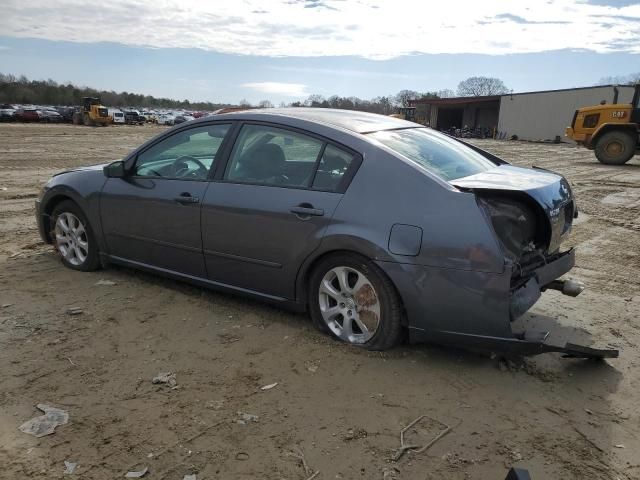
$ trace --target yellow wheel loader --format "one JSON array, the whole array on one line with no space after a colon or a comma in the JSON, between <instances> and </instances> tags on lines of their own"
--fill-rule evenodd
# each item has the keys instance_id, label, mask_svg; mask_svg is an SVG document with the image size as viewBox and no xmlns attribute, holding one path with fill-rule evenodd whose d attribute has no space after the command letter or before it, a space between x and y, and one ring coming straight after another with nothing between
<instances>
[{"instance_id":1,"label":"yellow wheel loader","mask_svg":"<svg viewBox=\"0 0 640 480\"><path fill-rule=\"evenodd\" d=\"M94 97L83 97L83 104L78 111L74 112L72 121L74 125L96 126L100 125L105 126L112 123L112 118L108 112L108 108L102 105L101 104L100 98Z\"/></svg>"},{"instance_id":2,"label":"yellow wheel loader","mask_svg":"<svg viewBox=\"0 0 640 480\"><path fill-rule=\"evenodd\" d=\"M635 85L634 95L631 104L618 104L618 88L614 89L614 99L612 104L603 104L585 107L575 111L571 126L566 128L565 136L572 139L578 144L594 151L596 157L601 163L611 165L623 165L636 154L640 153L640 83Z\"/></svg>"}]
</instances>

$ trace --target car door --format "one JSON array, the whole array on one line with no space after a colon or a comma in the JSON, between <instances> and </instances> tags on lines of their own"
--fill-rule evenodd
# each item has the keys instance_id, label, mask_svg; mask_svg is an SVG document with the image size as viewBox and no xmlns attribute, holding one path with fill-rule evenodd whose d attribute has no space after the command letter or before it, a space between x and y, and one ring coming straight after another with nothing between
<instances>
[{"instance_id":1,"label":"car door","mask_svg":"<svg viewBox=\"0 0 640 480\"><path fill-rule=\"evenodd\" d=\"M354 168L356 155L311 135L270 125L246 123L240 129L220 181L213 182L205 194L202 213L203 246L208 275L211 280L279 298L293 299L295 280L300 264L319 244L344 191L349 169Z\"/></svg>"},{"instance_id":2,"label":"car door","mask_svg":"<svg viewBox=\"0 0 640 480\"><path fill-rule=\"evenodd\" d=\"M202 202L209 184L209 177L222 151L221 147L231 124L210 124L181 130L153 144L138 154L133 165L124 178L109 178L103 188L100 201L100 207L103 230L110 255L188 275L207 278L202 250L200 214Z\"/></svg>"}]
</instances>

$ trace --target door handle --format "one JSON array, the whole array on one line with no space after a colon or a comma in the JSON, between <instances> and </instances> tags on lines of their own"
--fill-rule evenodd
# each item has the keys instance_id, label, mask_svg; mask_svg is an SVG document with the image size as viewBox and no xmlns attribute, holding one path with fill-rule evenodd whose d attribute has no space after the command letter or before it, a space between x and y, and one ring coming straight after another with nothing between
<instances>
[{"instance_id":1,"label":"door handle","mask_svg":"<svg viewBox=\"0 0 640 480\"><path fill-rule=\"evenodd\" d=\"M184 192L179 195L179 196L174 198L174 202L175 201L181 204L188 204L199 203L199 197L195 196L193 196L188 192Z\"/></svg>"},{"instance_id":2,"label":"door handle","mask_svg":"<svg viewBox=\"0 0 640 480\"><path fill-rule=\"evenodd\" d=\"M293 213L297 216L301 217L318 216L324 216L324 209L315 209L312 205L308 204L301 204L290 209L291 213Z\"/></svg>"}]
</instances>

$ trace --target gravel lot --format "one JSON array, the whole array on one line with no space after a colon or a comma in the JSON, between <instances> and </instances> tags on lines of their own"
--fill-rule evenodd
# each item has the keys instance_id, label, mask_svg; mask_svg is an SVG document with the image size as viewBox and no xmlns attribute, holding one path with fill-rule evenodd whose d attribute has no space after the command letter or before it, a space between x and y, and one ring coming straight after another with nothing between
<instances>
[{"instance_id":1,"label":"gravel lot","mask_svg":"<svg viewBox=\"0 0 640 480\"><path fill-rule=\"evenodd\" d=\"M587 284L587 290L576 300L548 291L525 320L548 325L555 336L619 347L621 358L604 362L563 359L553 354L514 361L430 346L406 346L387 353L372 353L340 344L314 331L307 318L250 301L119 268L84 274L64 268L50 248L40 243L33 216L33 201L48 176L64 168L116 159L162 129L152 126L93 128L67 126L6 124L0 127L0 478L123 478L127 471L149 467L148 479L182 479L185 474L198 473L197 479L306 479L318 470L317 479L503 479L512 464L530 469L533 479L640 479L640 377L638 373L640 330L640 163L638 157L622 168L599 165L591 152L571 146L478 140L480 146L518 165L547 167L565 175L572 183L581 213L569 242L578 247L577 266L571 274ZM67 409L71 420L47 437L35 438L17 430L23 422L41 413L34 406L41 402ZM420 415L429 415L410 436L409 442L425 444L447 423L453 430L423 454L409 454L392 463L401 428ZM168 371L176 373L177 388L152 384L153 376ZM75 475L63 475L65 460L78 463ZM78 316L66 314L72 306L83 310ZM268 391L260 387L278 382ZM97 285L103 279L116 284Z\"/></svg>"}]
</instances>

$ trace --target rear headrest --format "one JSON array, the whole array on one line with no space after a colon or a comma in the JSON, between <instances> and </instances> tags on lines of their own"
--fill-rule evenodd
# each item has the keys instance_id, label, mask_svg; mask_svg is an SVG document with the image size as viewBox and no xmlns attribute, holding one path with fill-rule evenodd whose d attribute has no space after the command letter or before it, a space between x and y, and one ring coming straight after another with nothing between
<instances>
[{"instance_id":1,"label":"rear headrest","mask_svg":"<svg viewBox=\"0 0 640 480\"><path fill-rule=\"evenodd\" d=\"M341 157L337 155L329 153L330 152L325 151L323 158L323 162L322 169L325 171L329 171L340 170L344 169L346 164L345 160Z\"/></svg>"},{"instance_id":2,"label":"rear headrest","mask_svg":"<svg viewBox=\"0 0 640 480\"><path fill-rule=\"evenodd\" d=\"M250 154L249 161L247 166L251 171L253 175L259 178L268 177L277 173L282 165L286 160L283 150L277 144L266 143L258 147Z\"/></svg>"}]
</instances>

